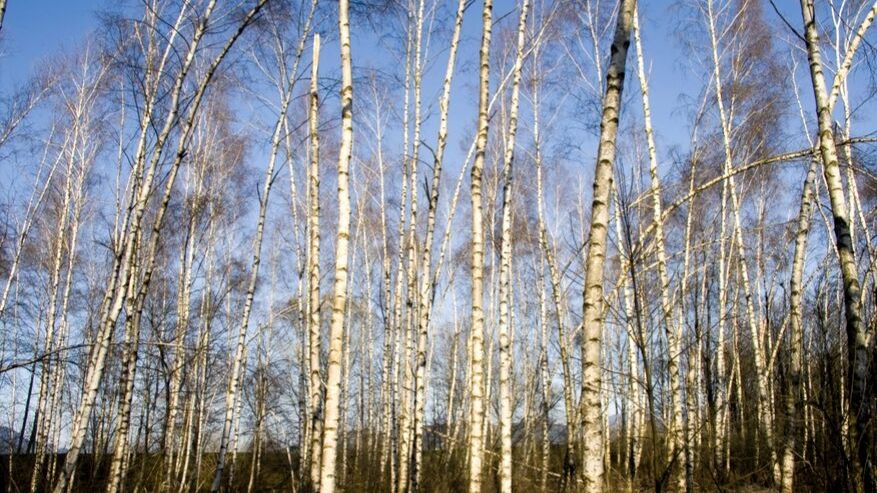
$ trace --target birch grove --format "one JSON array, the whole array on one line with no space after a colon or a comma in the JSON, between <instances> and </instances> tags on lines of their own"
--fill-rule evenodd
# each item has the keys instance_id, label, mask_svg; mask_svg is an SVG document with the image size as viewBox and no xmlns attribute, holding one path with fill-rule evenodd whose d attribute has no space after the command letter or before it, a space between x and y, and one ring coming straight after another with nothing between
<instances>
[{"instance_id":1,"label":"birch grove","mask_svg":"<svg viewBox=\"0 0 877 493\"><path fill-rule=\"evenodd\" d=\"M0 0L0 487L1 491L328 492L877 491L874 370L877 339L877 190L874 1L637 0L420 0L369 2L306 0L221 0L84 2L40 10L26 1Z\"/></svg>"}]
</instances>

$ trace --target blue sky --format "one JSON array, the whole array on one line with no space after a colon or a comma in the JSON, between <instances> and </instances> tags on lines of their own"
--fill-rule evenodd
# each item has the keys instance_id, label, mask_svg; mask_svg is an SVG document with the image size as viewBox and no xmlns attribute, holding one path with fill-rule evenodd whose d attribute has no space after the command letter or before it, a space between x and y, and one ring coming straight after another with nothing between
<instances>
[{"instance_id":1,"label":"blue sky","mask_svg":"<svg viewBox=\"0 0 877 493\"><path fill-rule=\"evenodd\" d=\"M0 46L0 84L5 89L11 84L21 83L32 71L38 61L59 50L73 46L96 25L96 13L106 4L104 0L8 0L6 15L4 19L2 33L3 42Z\"/></svg>"}]
</instances>

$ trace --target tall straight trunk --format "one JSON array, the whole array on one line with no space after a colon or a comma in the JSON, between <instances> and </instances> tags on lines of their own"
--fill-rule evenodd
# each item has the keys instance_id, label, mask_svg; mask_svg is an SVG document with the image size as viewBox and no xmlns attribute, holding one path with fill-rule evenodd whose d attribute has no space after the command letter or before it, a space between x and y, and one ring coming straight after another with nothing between
<instances>
[{"instance_id":1,"label":"tall straight trunk","mask_svg":"<svg viewBox=\"0 0 877 493\"><path fill-rule=\"evenodd\" d=\"M633 259L627 251L625 237L622 230L621 210L616 191L614 191L615 203L615 233L618 240L619 255L624 275L619 294L625 315L624 322L628 348L627 355L629 371L628 380L628 405L631 410L628 441L627 473L626 490L633 493L637 474L638 456L637 451L641 447L639 439L640 396L639 365L637 357L637 349L642 355L643 364L647 365L649 360L646 356L646 343L640 325L634 326L635 310L634 306L635 300L631 284L635 279L632 263Z\"/></svg>"},{"instance_id":2,"label":"tall straight trunk","mask_svg":"<svg viewBox=\"0 0 877 493\"><path fill-rule=\"evenodd\" d=\"M322 428L322 385L320 355L321 351L321 311L320 288L320 189L319 162L320 150L319 127L319 105L318 82L320 47L320 36L317 32L313 38L309 112L310 158L307 174L308 189L307 193L308 211L307 221L308 241L307 255L308 263L308 329L309 365L310 369L309 382L310 405L309 430L310 443L308 447L309 457L309 470L311 485L315 490L319 489Z\"/></svg>"},{"instance_id":3,"label":"tall straight trunk","mask_svg":"<svg viewBox=\"0 0 877 493\"><path fill-rule=\"evenodd\" d=\"M192 274L194 258L194 249L196 229L195 210L191 210L186 236L181 249L180 260L180 270L178 282L177 324L174 336L174 356L170 386L170 394L165 421L163 446L164 462L164 481L160 489L166 490L171 488L173 479L173 462L175 449L177 441L175 435L177 414L185 364L187 357L183 343L188 329L191 300Z\"/></svg>"},{"instance_id":4,"label":"tall straight trunk","mask_svg":"<svg viewBox=\"0 0 877 493\"><path fill-rule=\"evenodd\" d=\"M540 335L539 376L541 391L540 413L541 435L540 477L539 478L540 492L545 493L548 487L548 476L550 465L550 420L551 378L549 372L549 363L548 352L549 348L547 310L545 275L544 277L545 267L544 254L541 255L539 282L539 323Z\"/></svg>"},{"instance_id":5,"label":"tall straight trunk","mask_svg":"<svg viewBox=\"0 0 877 493\"><path fill-rule=\"evenodd\" d=\"M662 214L661 185L658 170L657 155L652 124L648 86L645 71L637 8L633 16L633 32L636 50L637 72L640 85L645 133L647 143L653 218L655 229L655 246L660 287L661 314L667 343L667 366L670 385L671 419L669 424L668 437L667 463L671 474L670 482L676 485L679 491L685 491L685 477L674 465L682 450L686 446L683 434L682 396L679 359L681 359L681 329L676 319L671 299Z\"/></svg>"},{"instance_id":6,"label":"tall straight trunk","mask_svg":"<svg viewBox=\"0 0 877 493\"><path fill-rule=\"evenodd\" d=\"M691 491L694 485L693 476L695 465L699 460L701 430L700 423L699 395L701 386L699 380L702 363L702 332L699 318L699 314L704 310L708 310L705 302L701 299L699 303L695 303L693 308L695 356L693 364L690 348L688 359L688 378L686 384L686 398L688 405L688 420L686 424L686 431L685 440L687 452L686 463L686 491ZM679 291L681 314L679 318L679 325L684 324L689 310L687 303L688 283L690 273L692 246L691 248L692 223L695 212L693 196L686 215L683 252L684 256L682 274ZM693 154L690 161L689 174L689 193L694 189L695 175L698 159L697 136L695 132L692 139ZM702 276L702 282L706 282L707 276L705 272ZM692 431L695 435L694 442L692 445ZM702 289L704 296L706 290Z\"/></svg>"},{"instance_id":7,"label":"tall straight trunk","mask_svg":"<svg viewBox=\"0 0 877 493\"><path fill-rule=\"evenodd\" d=\"M58 221L56 226L59 233L54 242L54 247L51 251L51 260L48 260L49 270L48 298L46 302L48 306L45 329L45 338L43 348L43 353L48 356L54 351L56 344L56 329L58 314L58 301L59 289L63 264L70 204L72 200L73 188L73 160L71 156L67 164L62 203L58 211ZM46 358L42 366L36 412L34 422L36 456L31 481L31 492L35 492L41 479L42 466L46 456L46 443L49 433L48 427L51 422L46 417L51 382L52 368L50 364L53 358ZM77 153L74 143L70 153ZM78 127L72 131L78 135ZM74 252L67 252L72 256Z\"/></svg>"},{"instance_id":8,"label":"tall straight trunk","mask_svg":"<svg viewBox=\"0 0 877 493\"><path fill-rule=\"evenodd\" d=\"M381 398L382 410L380 450L380 475L386 474L390 479L389 484L392 484L393 464L394 433L393 412L395 400L395 389L393 382L394 343L393 338L394 331L393 320L390 311L392 301L391 278L391 260L389 252L389 230L387 224L387 200L385 186L385 167L383 157L383 136L380 104L376 103L375 133L380 182L380 207L381 229L383 240L381 244L383 292L383 322L384 328ZM404 195L400 201L404 204Z\"/></svg>"},{"instance_id":9,"label":"tall straight trunk","mask_svg":"<svg viewBox=\"0 0 877 493\"><path fill-rule=\"evenodd\" d=\"M550 418L551 378L549 372L549 359L548 355L549 347L548 322L545 277L548 252L546 228L544 221L542 162L540 132L540 87L538 83L533 86L532 102L533 118L532 129L534 145L537 188L537 210L540 248L539 291L540 359L540 376L542 391L541 413L542 433L540 491L544 493L547 489L548 475L550 464ZM537 81L540 68L539 45L534 47L533 56ZM561 348L564 345L561 339ZM560 315L556 319L561 320Z\"/></svg>"},{"instance_id":10,"label":"tall straight trunk","mask_svg":"<svg viewBox=\"0 0 877 493\"><path fill-rule=\"evenodd\" d=\"M342 115L341 126L342 131L338 162L338 223L335 253L335 275L333 289L332 315L330 325L327 388L326 395L320 487L320 493L331 493L335 491L336 457L343 344L345 307L347 302L348 252L350 218L349 167L352 153L353 135L353 95L348 0L339 0L339 28L342 81L341 90Z\"/></svg>"},{"instance_id":11,"label":"tall straight trunk","mask_svg":"<svg viewBox=\"0 0 877 493\"><path fill-rule=\"evenodd\" d=\"M565 319L562 300L560 271L548 242L548 234L545 220L541 145L539 135L539 111L538 99L534 94L534 119L533 126L537 190L537 209L540 247L547 263L558 335L559 355L561 364L563 384L562 388L566 421L567 437L577 437L576 414L573 392L573 378L568 347L569 343L564 325ZM567 440L567 449L565 454L566 466L571 466L574 462L572 440Z\"/></svg>"},{"instance_id":12,"label":"tall straight trunk","mask_svg":"<svg viewBox=\"0 0 877 493\"><path fill-rule=\"evenodd\" d=\"M411 189L407 245L405 251L407 262L405 277L407 282L406 291L405 315L404 332L403 371L400 423L399 475L397 479L397 493L406 493L415 476L416 465L411 464L412 458L416 456L415 430L417 425L415 413L416 401L416 372L420 369L415 367L417 357L414 324L419 324L420 314L424 311L417 289L417 252L419 245L417 234L418 202L418 177L422 102L421 93L423 66L422 60L423 44L423 28L425 1L421 0L410 5L417 6L414 16L414 31L412 37L409 30L409 39L413 44L406 54L411 62L406 73L406 81L413 82L413 129L409 153L408 137L409 133L409 114L406 109L403 119L405 125L403 140L405 157L408 161L408 177ZM424 363L426 359L424 339Z\"/></svg>"},{"instance_id":13,"label":"tall straight trunk","mask_svg":"<svg viewBox=\"0 0 877 493\"><path fill-rule=\"evenodd\" d=\"M446 407L446 413L447 433L453 440L454 436L453 431L457 424L457 415L455 411L458 360L459 348L459 338L461 330L457 312L456 296L452 298L454 332L453 333L450 354L451 360L449 365L448 378L448 393ZM447 454L448 460L453 453L456 447L456 443L452 442L448 445Z\"/></svg>"},{"instance_id":14,"label":"tall straight trunk","mask_svg":"<svg viewBox=\"0 0 877 493\"><path fill-rule=\"evenodd\" d=\"M128 303L131 310L131 316L126 319L122 364L122 373L120 381L119 404L119 415L111 464L110 477L107 486L107 493L115 493L124 487L127 470L126 466L129 449L129 440L130 422L138 355L140 322L139 312L134 308L134 300ZM137 270L136 265L131 272L136 275Z\"/></svg>"},{"instance_id":15,"label":"tall straight trunk","mask_svg":"<svg viewBox=\"0 0 877 493\"><path fill-rule=\"evenodd\" d=\"M485 411L484 394L484 314L482 306L483 302L484 240L482 202L482 180L488 136L489 75L493 0L484 0L482 15L482 38L480 50L479 95L475 156L471 172L472 241L471 250L471 313L470 346L471 357L470 368L470 405L469 428L469 493L481 493L483 458L483 424Z\"/></svg>"},{"instance_id":16,"label":"tall straight trunk","mask_svg":"<svg viewBox=\"0 0 877 493\"><path fill-rule=\"evenodd\" d=\"M623 263L629 282L625 278L621 292L627 317L626 323L628 330L634 332L636 345L642 362L643 374L647 412L644 413L648 420L651 450L656 451L658 447L658 424L659 414L655 407L660 396L656 396L657 387L655 383L654 368L651 363L649 338L644 316L642 294L640 287L633 242L632 226L628 216L629 210L623 207L616 188L613 183L612 190L616 205L616 234L619 238L619 255L625 258ZM660 491L664 482L658 455L652 452L649 456L653 483L656 491ZM631 373L635 375L636 359L634 354ZM644 426L645 416L642 423L637 425L641 430ZM646 450L644 446L638 444L640 451ZM636 456L632 463L636 470Z\"/></svg>"},{"instance_id":17,"label":"tall straight trunk","mask_svg":"<svg viewBox=\"0 0 877 493\"><path fill-rule=\"evenodd\" d=\"M848 360L846 385L849 398L847 411L853 424L849 441L854 450L851 456L851 480L856 491L874 491L877 487L872 471L869 432L871 413L870 391L867 380L869 375L869 333L862 318L861 296L858 273L850 230L850 221L838 161L829 97L824 77L813 2L809 0L801 0L801 8L819 128L819 151L834 220L833 225L843 284Z\"/></svg>"},{"instance_id":18,"label":"tall straight trunk","mask_svg":"<svg viewBox=\"0 0 877 493\"><path fill-rule=\"evenodd\" d=\"M139 346L140 316L136 309L126 324L126 329L122 367L123 374L120 382L119 415L119 423L116 431L114 449L112 458L110 479L107 486L107 493L114 493L119 490L123 490L127 473L128 456L130 452L129 437L131 414Z\"/></svg>"},{"instance_id":19,"label":"tall straight trunk","mask_svg":"<svg viewBox=\"0 0 877 493\"><path fill-rule=\"evenodd\" d=\"M443 160L448 131L448 118L451 88L466 1L459 0L457 8L440 102L440 120L433 166L433 175L428 204L426 237L424 241L421 263L418 320L418 329L416 363L414 401L414 419L413 490L416 491L422 475L423 427L426 396L427 364L427 348L432 305L436 287L432 280L432 246L439 198Z\"/></svg>"},{"instance_id":20,"label":"tall straight trunk","mask_svg":"<svg viewBox=\"0 0 877 493\"><path fill-rule=\"evenodd\" d=\"M582 478L588 491L599 493L603 491L604 474L603 459L603 444L601 412L601 348L603 324L603 284L609 214L609 201L616 150L616 139L632 20L636 0L621 0L606 79L606 90L603 100L598 154L594 172L594 184L583 296L583 329L584 341L582 347L583 374L581 404L582 434Z\"/></svg>"},{"instance_id":21,"label":"tall straight trunk","mask_svg":"<svg viewBox=\"0 0 877 493\"><path fill-rule=\"evenodd\" d=\"M786 424L783 445L781 490L785 493L794 492L794 455L800 448L802 441L798 438L802 430L800 425L803 408L801 381L801 373L803 345L803 277L810 223L813 194L812 190L818 167L818 160L814 158L811 162L804 182L798 219L794 253L790 283L790 320L791 330L790 337L789 388L785 397Z\"/></svg>"},{"instance_id":22,"label":"tall straight trunk","mask_svg":"<svg viewBox=\"0 0 877 493\"><path fill-rule=\"evenodd\" d=\"M509 125L505 145L503 176L504 182L503 187L501 237L499 303L499 336L500 370L499 375L500 412L499 414L501 443L500 488L501 493L512 493L512 428L513 424L512 391L510 379L512 374L511 313L510 307L512 292L512 239L511 235L512 221L512 199L514 152L518 120L519 95L521 74L523 62L529 0L523 0L518 24L516 57L514 63L512 89L509 113Z\"/></svg>"},{"instance_id":23,"label":"tall straight trunk","mask_svg":"<svg viewBox=\"0 0 877 493\"><path fill-rule=\"evenodd\" d=\"M406 33L404 92L402 112L402 169L398 227L398 252L395 283L393 293L393 317L392 326L394 342L394 350L392 368L394 393L393 397L394 425L394 459L396 467L391 469L390 484L397 493L403 480L407 481L409 460L408 456L410 417L408 406L408 395L412 389L406 385L406 380L409 376L410 366L407 341L410 335L404 329L403 319L406 314L403 298L406 276L411 270L404 270L405 260L410 257L412 248L406 227L406 212L409 201L408 192L410 181L411 167L414 162L410 158L410 107L411 79L414 38L411 22L412 17L410 10L413 4L409 3L409 10L407 18ZM416 196L417 192L416 188L411 191L411 216L416 218Z\"/></svg>"},{"instance_id":24,"label":"tall straight trunk","mask_svg":"<svg viewBox=\"0 0 877 493\"><path fill-rule=\"evenodd\" d=\"M198 337L195 349L195 359L192 379L193 385L191 400L191 438L187 439L191 452L186 452L181 474L178 493L186 492L190 457L194 455L196 459L196 464L200 464L202 433L202 418L206 400L205 391L206 383L211 323L214 316L213 295L212 290L202 290L200 309L201 313ZM208 239L204 261L206 265L204 277L205 286L211 286L214 271L213 262L213 244L216 226L215 222L211 221L207 234Z\"/></svg>"}]
</instances>

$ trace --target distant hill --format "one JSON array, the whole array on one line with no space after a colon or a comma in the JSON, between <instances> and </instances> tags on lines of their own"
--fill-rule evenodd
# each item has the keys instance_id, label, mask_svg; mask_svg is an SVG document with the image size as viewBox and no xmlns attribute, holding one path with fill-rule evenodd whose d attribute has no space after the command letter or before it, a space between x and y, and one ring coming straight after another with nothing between
<instances>
[{"instance_id":1,"label":"distant hill","mask_svg":"<svg viewBox=\"0 0 877 493\"><path fill-rule=\"evenodd\" d=\"M15 452L15 450L18 444L18 439L19 435L18 432L7 426L0 426L0 454L6 454ZM23 449L27 449L29 441L25 438L22 443Z\"/></svg>"}]
</instances>

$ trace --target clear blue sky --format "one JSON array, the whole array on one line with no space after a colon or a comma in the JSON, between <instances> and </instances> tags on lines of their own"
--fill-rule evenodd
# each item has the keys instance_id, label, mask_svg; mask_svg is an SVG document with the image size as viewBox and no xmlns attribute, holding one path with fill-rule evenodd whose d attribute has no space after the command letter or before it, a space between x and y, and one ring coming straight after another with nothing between
<instances>
[{"instance_id":1,"label":"clear blue sky","mask_svg":"<svg viewBox=\"0 0 877 493\"><path fill-rule=\"evenodd\" d=\"M6 13L3 24L2 35L3 41L0 46L0 87L5 88L24 81L39 61L65 47L70 48L82 40L84 35L96 26L96 14L107 3L103 0L8 0Z\"/></svg>"}]
</instances>

